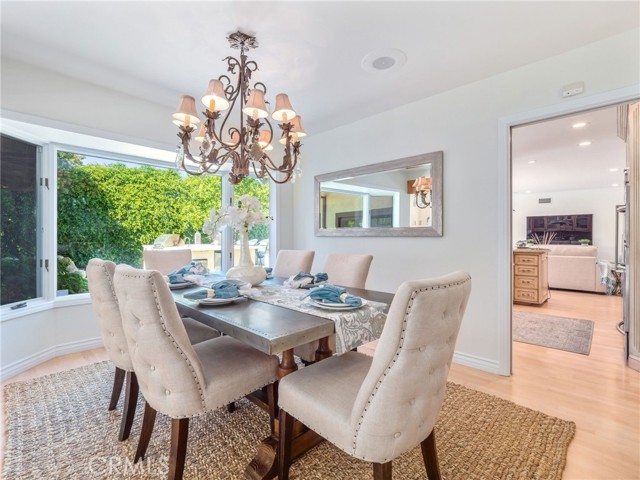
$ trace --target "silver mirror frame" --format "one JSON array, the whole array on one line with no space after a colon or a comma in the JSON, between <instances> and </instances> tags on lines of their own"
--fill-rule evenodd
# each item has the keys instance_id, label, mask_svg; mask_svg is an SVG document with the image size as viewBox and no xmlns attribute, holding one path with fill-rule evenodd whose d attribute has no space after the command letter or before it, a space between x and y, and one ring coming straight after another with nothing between
<instances>
[{"instance_id":1,"label":"silver mirror frame","mask_svg":"<svg viewBox=\"0 0 640 480\"><path fill-rule=\"evenodd\" d=\"M420 236L438 237L442 236L443 184L443 151L439 151L375 164L318 175L314 177L314 227L316 236L340 237L361 236L407 237ZM326 229L321 228L320 207L320 186L322 182L338 180L342 178L366 175L404 168L416 167L422 165L431 165L432 191L432 225L423 227L408 227L382 228L378 227Z\"/></svg>"}]
</instances>

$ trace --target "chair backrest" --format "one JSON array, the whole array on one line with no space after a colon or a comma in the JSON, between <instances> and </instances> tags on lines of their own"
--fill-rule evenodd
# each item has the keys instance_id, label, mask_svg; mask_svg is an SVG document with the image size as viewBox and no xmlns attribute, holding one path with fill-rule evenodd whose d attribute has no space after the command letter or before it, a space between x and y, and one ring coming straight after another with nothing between
<instances>
[{"instance_id":1,"label":"chair backrest","mask_svg":"<svg viewBox=\"0 0 640 480\"><path fill-rule=\"evenodd\" d=\"M392 302L383 331L375 352L370 369L362 384L355 401L351 416L351 425L354 430L354 455L371 461L384 463L402 454L424 440L432 431L445 396L446 383L458 333L471 290L471 278L466 272L457 272L437 278L404 282L399 288Z\"/></svg>"},{"instance_id":2,"label":"chair backrest","mask_svg":"<svg viewBox=\"0 0 640 480\"><path fill-rule=\"evenodd\" d=\"M277 255L275 263L272 272L273 276L280 277L289 277L297 274L301 272L310 272L311 270L315 253L314 251L300 250L280 250Z\"/></svg>"},{"instance_id":3,"label":"chair backrest","mask_svg":"<svg viewBox=\"0 0 640 480\"><path fill-rule=\"evenodd\" d=\"M191 263L192 259L192 253L190 249L180 249L173 248L169 249L149 249L143 251L144 268L148 270L156 270L165 275L175 271L182 267Z\"/></svg>"},{"instance_id":4,"label":"chair backrest","mask_svg":"<svg viewBox=\"0 0 640 480\"><path fill-rule=\"evenodd\" d=\"M112 362L119 368L126 371L132 371L133 367L129 354L128 347L122 324L122 319L114 287L113 278L116 265L112 262L94 258L89 261L86 270L89 291L94 311L105 348Z\"/></svg>"},{"instance_id":5,"label":"chair backrest","mask_svg":"<svg viewBox=\"0 0 640 480\"><path fill-rule=\"evenodd\" d=\"M114 282L123 320L123 325L131 359L141 390L146 400L154 409L174 418L189 417L204 411L205 407L203 394L206 382L200 361L190 342L174 301L166 282L158 271L137 269L119 264L115 269Z\"/></svg>"},{"instance_id":6,"label":"chair backrest","mask_svg":"<svg viewBox=\"0 0 640 480\"><path fill-rule=\"evenodd\" d=\"M329 283L352 288L365 288L367 278L371 262L373 257L370 255L348 254L329 254L326 260L323 271L328 274L328 279Z\"/></svg>"}]
</instances>

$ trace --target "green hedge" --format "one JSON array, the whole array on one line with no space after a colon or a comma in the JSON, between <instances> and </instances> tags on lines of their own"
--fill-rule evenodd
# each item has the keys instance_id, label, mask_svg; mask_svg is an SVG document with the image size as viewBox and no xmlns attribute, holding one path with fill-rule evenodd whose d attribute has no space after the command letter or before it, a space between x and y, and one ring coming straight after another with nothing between
<instances>
[{"instance_id":1,"label":"green hedge","mask_svg":"<svg viewBox=\"0 0 640 480\"><path fill-rule=\"evenodd\" d=\"M180 234L182 238L192 239L196 231L200 230L212 207L220 208L221 188L221 178L214 176L195 177L189 176L183 177L174 170L153 168L149 166L129 167L123 164L83 164L83 157L60 151L58 161L58 254L70 258L80 269L84 269L91 258L98 257L139 267L142 267L142 245L151 244L160 234L171 233ZM269 199L269 184L256 179L247 179L235 188L235 195L250 194L258 197L267 210ZM252 238L268 238L268 229L262 228L252 232ZM212 240L203 234L203 243Z\"/></svg>"}]
</instances>

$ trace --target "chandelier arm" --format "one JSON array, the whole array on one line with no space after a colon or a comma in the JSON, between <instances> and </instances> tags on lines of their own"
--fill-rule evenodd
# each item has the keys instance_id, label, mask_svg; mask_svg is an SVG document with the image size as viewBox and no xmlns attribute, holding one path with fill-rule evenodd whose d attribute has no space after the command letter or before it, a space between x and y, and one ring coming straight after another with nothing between
<instances>
[{"instance_id":1,"label":"chandelier arm","mask_svg":"<svg viewBox=\"0 0 640 480\"><path fill-rule=\"evenodd\" d=\"M269 169L264 169L265 172L270 179L277 184L284 184L288 182L292 175L292 171L286 173L284 178L280 180L281 179L278 179L273 175Z\"/></svg>"}]
</instances>

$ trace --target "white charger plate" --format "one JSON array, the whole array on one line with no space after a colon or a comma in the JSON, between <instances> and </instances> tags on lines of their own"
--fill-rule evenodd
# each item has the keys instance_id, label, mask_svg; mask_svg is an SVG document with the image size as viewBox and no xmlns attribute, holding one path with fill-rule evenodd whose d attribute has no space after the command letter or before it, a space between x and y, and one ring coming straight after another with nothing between
<instances>
[{"instance_id":1,"label":"white charger plate","mask_svg":"<svg viewBox=\"0 0 640 480\"><path fill-rule=\"evenodd\" d=\"M168 283L170 290L175 290L187 288L196 285L191 282L181 282L177 283Z\"/></svg>"},{"instance_id":2,"label":"white charger plate","mask_svg":"<svg viewBox=\"0 0 640 480\"><path fill-rule=\"evenodd\" d=\"M209 298L198 300L199 305L204 306L213 306L229 304L234 302L239 299L244 297L238 296L239 297L227 298Z\"/></svg>"},{"instance_id":3,"label":"white charger plate","mask_svg":"<svg viewBox=\"0 0 640 480\"><path fill-rule=\"evenodd\" d=\"M367 304L367 300L361 298L362 304L358 306L354 306L341 303L340 304L336 303L322 302L311 299L311 302L316 306L320 308L328 310L341 311L358 309Z\"/></svg>"}]
</instances>

